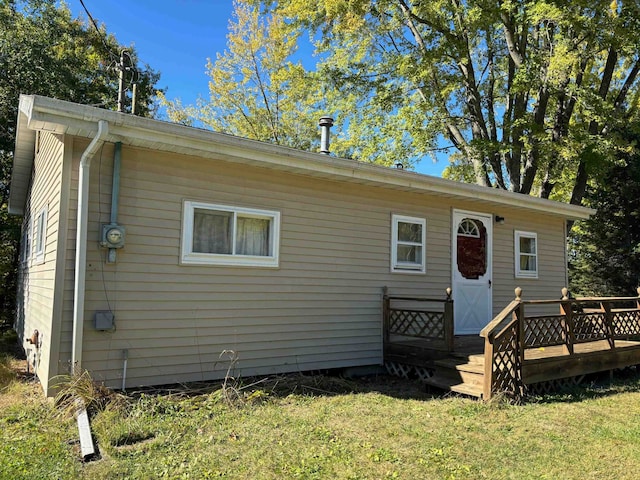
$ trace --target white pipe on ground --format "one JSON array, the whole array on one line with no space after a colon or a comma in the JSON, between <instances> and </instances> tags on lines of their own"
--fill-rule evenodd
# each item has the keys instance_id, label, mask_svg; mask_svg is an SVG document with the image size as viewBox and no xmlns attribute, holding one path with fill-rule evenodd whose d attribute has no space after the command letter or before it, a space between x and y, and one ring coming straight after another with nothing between
<instances>
[{"instance_id":1,"label":"white pipe on ground","mask_svg":"<svg viewBox=\"0 0 640 480\"><path fill-rule=\"evenodd\" d=\"M108 133L108 122L101 119L98 123L98 132L83 153L80 161L78 187L76 243L74 300L72 346L72 354L71 363L72 370L81 369L84 314L87 241L87 231L89 196L90 166L92 159L103 144Z\"/></svg>"},{"instance_id":2,"label":"white pipe on ground","mask_svg":"<svg viewBox=\"0 0 640 480\"><path fill-rule=\"evenodd\" d=\"M83 400L77 398L76 403L77 408L76 415L78 429L81 449L81 456L83 460L95 454L95 447L92 438L88 414Z\"/></svg>"},{"instance_id":3,"label":"white pipe on ground","mask_svg":"<svg viewBox=\"0 0 640 480\"><path fill-rule=\"evenodd\" d=\"M126 375L127 371L128 355L128 350L124 348L123 353L123 363L122 384L122 391L126 391Z\"/></svg>"}]
</instances>

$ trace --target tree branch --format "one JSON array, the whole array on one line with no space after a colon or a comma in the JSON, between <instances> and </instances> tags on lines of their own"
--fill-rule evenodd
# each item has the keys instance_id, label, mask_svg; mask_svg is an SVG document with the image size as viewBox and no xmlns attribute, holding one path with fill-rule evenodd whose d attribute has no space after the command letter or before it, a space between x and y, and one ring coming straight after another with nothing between
<instances>
[{"instance_id":1,"label":"tree branch","mask_svg":"<svg viewBox=\"0 0 640 480\"><path fill-rule=\"evenodd\" d=\"M515 33L513 27L512 17L505 12L501 12L500 15L503 23L505 35L505 39L509 53L511 59L516 67L520 67L524 59L523 54L519 51L515 37Z\"/></svg>"},{"instance_id":2,"label":"tree branch","mask_svg":"<svg viewBox=\"0 0 640 480\"><path fill-rule=\"evenodd\" d=\"M451 42L456 42L458 39L454 33L447 29L442 26L428 20L428 19L420 17L411 11L411 9L405 1L406 0L396 0L400 8L406 16L410 17L412 21L425 25L444 36Z\"/></svg>"},{"instance_id":3,"label":"tree branch","mask_svg":"<svg viewBox=\"0 0 640 480\"><path fill-rule=\"evenodd\" d=\"M266 88L263 83L259 67L258 61L256 57L256 52L251 49L251 57L256 78L261 95L262 96L269 119L268 120L271 125L272 133L275 143L279 143L279 140L277 130L277 126L274 122L273 114L270 107L269 101L266 94Z\"/></svg>"},{"instance_id":4,"label":"tree branch","mask_svg":"<svg viewBox=\"0 0 640 480\"><path fill-rule=\"evenodd\" d=\"M623 86L618 94L614 102L615 109L620 109L625 101L627 96L628 92L635 81L640 71L640 58L635 63L628 75Z\"/></svg>"},{"instance_id":5,"label":"tree branch","mask_svg":"<svg viewBox=\"0 0 640 480\"><path fill-rule=\"evenodd\" d=\"M588 176L586 161L583 156L580 160L576 174L576 178L570 202L571 204L580 205L586 191ZM612 45L609 50L598 94L604 101L608 93L615 68L618 58L618 53ZM590 122L589 129L589 134L594 135L598 134L598 122L594 120Z\"/></svg>"}]
</instances>

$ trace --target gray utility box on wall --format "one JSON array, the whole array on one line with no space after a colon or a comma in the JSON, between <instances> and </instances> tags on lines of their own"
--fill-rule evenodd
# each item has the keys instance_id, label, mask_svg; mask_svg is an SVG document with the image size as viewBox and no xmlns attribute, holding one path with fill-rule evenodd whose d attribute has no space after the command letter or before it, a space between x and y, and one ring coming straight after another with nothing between
<instances>
[{"instance_id":1,"label":"gray utility box on wall","mask_svg":"<svg viewBox=\"0 0 640 480\"><path fill-rule=\"evenodd\" d=\"M94 325L96 330L105 331L114 330L114 314L109 311L96 311L94 315Z\"/></svg>"}]
</instances>

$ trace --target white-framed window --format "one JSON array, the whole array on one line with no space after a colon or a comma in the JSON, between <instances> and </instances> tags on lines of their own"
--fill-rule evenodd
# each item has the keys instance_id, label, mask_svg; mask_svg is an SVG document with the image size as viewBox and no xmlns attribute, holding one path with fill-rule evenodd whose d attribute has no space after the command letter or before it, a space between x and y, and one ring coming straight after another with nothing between
<instances>
[{"instance_id":1,"label":"white-framed window","mask_svg":"<svg viewBox=\"0 0 640 480\"><path fill-rule=\"evenodd\" d=\"M33 228L35 263L44 263L46 239L47 219L47 210L46 207L39 211L34 220Z\"/></svg>"},{"instance_id":2,"label":"white-framed window","mask_svg":"<svg viewBox=\"0 0 640 480\"><path fill-rule=\"evenodd\" d=\"M393 214L392 219L391 260L391 272L424 273L426 264L425 260L426 252L426 219L420 218Z\"/></svg>"},{"instance_id":3,"label":"white-framed window","mask_svg":"<svg viewBox=\"0 0 640 480\"><path fill-rule=\"evenodd\" d=\"M23 263L27 263L30 259L31 255L32 227L32 221L30 218L29 221L24 224L22 235L22 255L21 259Z\"/></svg>"},{"instance_id":4,"label":"white-framed window","mask_svg":"<svg viewBox=\"0 0 640 480\"><path fill-rule=\"evenodd\" d=\"M515 255L515 276L519 278L538 278L538 255L537 234L532 232L518 231L514 231Z\"/></svg>"},{"instance_id":5,"label":"white-framed window","mask_svg":"<svg viewBox=\"0 0 640 480\"><path fill-rule=\"evenodd\" d=\"M279 267L279 246L280 212L190 201L185 201L183 211L182 244L181 258L183 264L205 264L237 266Z\"/></svg>"}]
</instances>

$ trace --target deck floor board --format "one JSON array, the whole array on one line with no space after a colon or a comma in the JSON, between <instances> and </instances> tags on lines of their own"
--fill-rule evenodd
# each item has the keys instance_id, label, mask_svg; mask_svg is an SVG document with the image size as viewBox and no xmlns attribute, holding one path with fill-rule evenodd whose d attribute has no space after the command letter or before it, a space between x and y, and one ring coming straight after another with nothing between
<instances>
[{"instance_id":1,"label":"deck floor board","mask_svg":"<svg viewBox=\"0 0 640 480\"><path fill-rule=\"evenodd\" d=\"M563 345L537 348L530 348L525 351L525 360L532 360L555 357L564 357L571 356L565 350ZM574 345L574 355L597 352L603 352L612 350L609 344L606 340L601 340L584 343L578 343ZM640 346L640 341L615 340L615 349L621 349Z\"/></svg>"},{"instance_id":2,"label":"deck floor board","mask_svg":"<svg viewBox=\"0 0 640 480\"><path fill-rule=\"evenodd\" d=\"M484 351L484 338L473 335L467 335L465 336L456 336L454 340L454 346L453 355L481 355ZM390 340L389 344L399 348L406 347L440 351L443 347L442 343L436 341L411 337L405 337L397 336ZM562 345L536 348L528 348L525 352L525 360L530 360L552 357L558 357L569 356ZM574 354L579 354L611 350L609 343L605 340L596 341L574 344ZM620 349L640 346L640 341L624 340L615 340L615 348Z\"/></svg>"}]
</instances>

